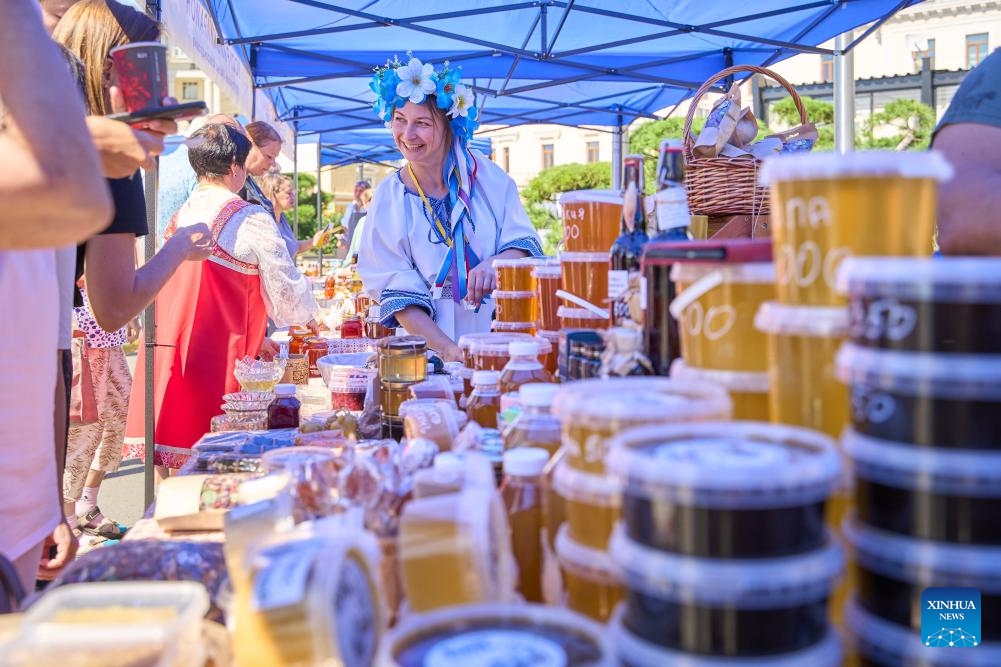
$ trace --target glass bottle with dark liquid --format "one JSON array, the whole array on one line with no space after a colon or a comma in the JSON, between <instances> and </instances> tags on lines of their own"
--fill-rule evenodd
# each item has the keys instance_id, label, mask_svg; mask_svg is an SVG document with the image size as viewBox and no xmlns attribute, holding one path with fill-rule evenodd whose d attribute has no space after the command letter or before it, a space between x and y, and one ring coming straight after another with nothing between
<instances>
[{"instance_id":1,"label":"glass bottle with dark liquid","mask_svg":"<svg viewBox=\"0 0 1001 667\"><path fill-rule=\"evenodd\" d=\"M612 318L614 323L618 324L631 319L628 304L628 291L631 285L638 285L643 247L648 241L644 196L645 180L643 166L643 155L629 155L624 159L624 169L625 196L621 221L621 232L610 250L609 295L612 306Z\"/></svg>"},{"instance_id":2,"label":"glass bottle with dark liquid","mask_svg":"<svg viewBox=\"0 0 1001 667\"><path fill-rule=\"evenodd\" d=\"M267 408L267 429L299 428L300 423L300 413L301 403L296 397L296 384L278 384L275 388L276 397Z\"/></svg>"},{"instance_id":3,"label":"glass bottle with dark liquid","mask_svg":"<svg viewBox=\"0 0 1001 667\"><path fill-rule=\"evenodd\" d=\"M680 338L677 322L671 315L668 309L676 294L675 286L669 277L674 260L667 257L658 258L655 244L665 242L681 242L693 240L689 228L691 217L688 209L686 192L684 184L684 158L681 140L669 139L662 142L658 173L658 186L656 218L658 231L643 253L642 267L643 277L646 284L644 334L646 352L656 374L667 376L672 362L681 355Z\"/></svg>"}]
</instances>

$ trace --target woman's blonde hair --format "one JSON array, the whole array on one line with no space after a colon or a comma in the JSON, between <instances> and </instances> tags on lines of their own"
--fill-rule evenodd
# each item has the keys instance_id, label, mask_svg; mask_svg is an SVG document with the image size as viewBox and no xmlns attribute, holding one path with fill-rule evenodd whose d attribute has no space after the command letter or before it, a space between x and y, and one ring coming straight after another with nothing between
<instances>
[{"instance_id":1,"label":"woman's blonde hair","mask_svg":"<svg viewBox=\"0 0 1001 667\"><path fill-rule=\"evenodd\" d=\"M263 194L273 203L276 201L278 191L284 183L288 183L291 188L291 179L276 170L272 170L267 172L257 180Z\"/></svg>"},{"instance_id":2,"label":"woman's blonde hair","mask_svg":"<svg viewBox=\"0 0 1001 667\"><path fill-rule=\"evenodd\" d=\"M246 125L246 130L252 142L259 148L265 144L277 141L278 143L282 143L282 137L273 126L264 121L255 121Z\"/></svg>"},{"instance_id":3,"label":"woman's blonde hair","mask_svg":"<svg viewBox=\"0 0 1001 667\"><path fill-rule=\"evenodd\" d=\"M86 74L86 99L88 110L91 114L104 115L111 112L110 103L105 85L108 59L111 49L133 42L158 41L160 34L160 27L158 23L140 11L112 0L82 0L69 8L57 25L53 33L53 38L82 61Z\"/></svg>"}]
</instances>

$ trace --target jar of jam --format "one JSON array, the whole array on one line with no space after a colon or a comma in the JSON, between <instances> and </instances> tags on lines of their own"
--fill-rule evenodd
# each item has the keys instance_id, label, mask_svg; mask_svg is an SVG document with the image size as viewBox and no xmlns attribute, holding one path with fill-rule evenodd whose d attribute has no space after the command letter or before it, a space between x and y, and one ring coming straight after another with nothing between
<instances>
[{"instance_id":1,"label":"jar of jam","mask_svg":"<svg viewBox=\"0 0 1001 667\"><path fill-rule=\"evenodd\" d=\"M321 377L317 365L318 359L328 354L328 342L325 338L317 336L311 336L306 339L305 348L309 365L309 369L310 377Z\"/></svg>"},{"instance_id":2,"label":"jar of jam","mask_svg":"<svg viewBox=\"0 0 1001 667\"><path fill-rule=\"evenodd\" d=\"M345 319L341 325L341 339L360 338L363 336L363 327L361 318L357 316L352 316Z\"/></svg>"},{"instance_id":3,"label":"jar of jam","mask_svg":"<svg viewBox=\"0 0 1001 667\"><path fill-rule=\"evenodd\" d=\"M296 385L290 384L278 384L275 388L276 397L267 408L267 429L299 428L301 403L296 397Z\"/></svg>"},{"instance_id":4,"label":"jar of jam","mask_svg":"<svg viewBox=\"0 0 1001 667\"><path fill-rule=\"evenodd\" d=\"M332 273L326 277L324 285L324 299L331 300L335 298L337 290L337 282L336 275Z\"/></svg>"},{"instance_id":5,"label":"jar of jam","mask_svg":"<svg viewBox=\"0 0 1001 667\"><path fill-rule=\"evenodd\" d=\"M289 328L289 354L306 354L306 344L307 340L311 335L311 330L293 326Z\"/></svg>"}]
</instances>

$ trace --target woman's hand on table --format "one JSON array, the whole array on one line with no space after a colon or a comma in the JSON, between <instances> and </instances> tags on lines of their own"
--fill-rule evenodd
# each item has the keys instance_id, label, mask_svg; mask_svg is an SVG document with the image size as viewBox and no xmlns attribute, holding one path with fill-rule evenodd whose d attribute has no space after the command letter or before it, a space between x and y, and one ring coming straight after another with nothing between
<instances>
[{"instance_id":1,"label":"woman's hand on table","mask_svg":"<svg viewBox=\"0 0 1001 667\"><path fill-rule=\"evenodd\" d=\"M260 358L265 361L270 361L274 359L279 352L279 345L274 341L271 338L265 337L262 342L259 354Z\"/></svg>"},{"instance_id":2,"label":"woman's hand on table","mask_svg":"<svg viewBox=\"0 0 1001 667\"><path fill-rule=\"evenodd\" d=\"M439 346L445 349L435 349L435 350L444 362L462 362L464 359L462 351L457 344L452 343L449 345L445 345Z\"/></svg>"}]
</instances>

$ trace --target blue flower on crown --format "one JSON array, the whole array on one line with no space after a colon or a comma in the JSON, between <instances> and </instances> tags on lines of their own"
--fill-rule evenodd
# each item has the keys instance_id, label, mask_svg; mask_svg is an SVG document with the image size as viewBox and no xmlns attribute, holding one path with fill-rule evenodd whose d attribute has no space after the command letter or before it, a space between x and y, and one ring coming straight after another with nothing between
<instances>
[{"instance_id":1,"label":"blue flower on crown","mask_svg":"<svg viewBox=\"0 0 1001 667\"><path fill-rule=\"evenodd\" d=\"M461 68L452 68L446 60L442 69L436 72L433 65L423 63L417 58L408 53L409 59L404 65L397 55L383 67L376 69L369 86L376 96L373 108L378 117L389 124L395 110L405 105L407 101L420 104L426 100L428 95L435 95L437 107L445 111L449 118L452 131L465 145L479 126L474 90L461 83Z\"/></svg>"}]
</instances>

